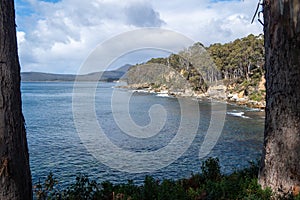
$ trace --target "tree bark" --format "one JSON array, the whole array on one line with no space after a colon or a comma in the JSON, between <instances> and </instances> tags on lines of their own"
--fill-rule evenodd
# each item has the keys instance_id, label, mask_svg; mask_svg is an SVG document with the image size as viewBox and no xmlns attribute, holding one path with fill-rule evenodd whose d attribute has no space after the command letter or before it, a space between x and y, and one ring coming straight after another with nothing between
<instances>
[{"instance_id":1,"label":"tree bark","mask_svg":"<svg viewBox=\"0 0 300 200\"><path fill-rule=\"evenodd\" d=\"M300 190L300 4L299 0L265 0L264 5L264 23L265 43L266 55L265 53L266 67L266 112L263 155L261 165L259 177L259 182L264 188L269 187L278 195L297 194Z\"/></svg>"},{"instance_id":2,"label":"tree bark","mask_svg":"<svg viewBox=\"0 0 300 200\"><path fill-rule=\"evenodd\" d=\"M29 165L29 159L24 120L22 113L20 86L20 67L18 57L16 35L15 21L14 0L0 0L0 81L0 200L13 199L32 199L32 187L30 170Z\"/></svg>"}]
</instances>

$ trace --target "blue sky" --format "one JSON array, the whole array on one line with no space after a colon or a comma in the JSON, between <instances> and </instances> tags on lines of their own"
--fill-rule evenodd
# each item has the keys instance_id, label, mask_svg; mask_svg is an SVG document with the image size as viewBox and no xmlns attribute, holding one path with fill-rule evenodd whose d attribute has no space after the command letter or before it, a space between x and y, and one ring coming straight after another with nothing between
<instances>
[{"instance_id":1,"label":"blue sky","mask_svg":"<svg viewBox=\"0 0 300 200\"><path fill-rule=\"evenodd\" d=\"M257 22L250 24L252 18L256 7L257 2L252 0L162 0L91 0L87 1L79 0L15 0L17 31L19 49L19 53L22 71L36 71L56 73L76 73L91 51L99 44L109 39L113 36L129 31L141 28L151 27L155 27L173 30L185 35L195 41L199 41L206 45L218 42L223 43L231 41L237 38L246 36L251 33L256 34L262 33L262 26ZM135 64L153 56L165 56L166 54L160 51L148 51L125 56L116 61L115 66L128 63Z\"/></svg>"}]
</instances>

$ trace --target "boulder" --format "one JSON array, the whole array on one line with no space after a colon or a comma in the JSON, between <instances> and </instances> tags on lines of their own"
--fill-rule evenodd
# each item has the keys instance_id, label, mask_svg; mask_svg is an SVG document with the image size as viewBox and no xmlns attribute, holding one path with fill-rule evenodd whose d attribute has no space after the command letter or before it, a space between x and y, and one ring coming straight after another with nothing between
<instances>
[{"instance_id":1,"label":"boulder","mask_svg":"<svg viewBox=\"0 0 300 200\"><path fill-rule=\"evenodd\" d=\"M242 91L238 93L238 98L244 98L244 93L245 93L243 89Z\"/></svg>"}]
</instances>

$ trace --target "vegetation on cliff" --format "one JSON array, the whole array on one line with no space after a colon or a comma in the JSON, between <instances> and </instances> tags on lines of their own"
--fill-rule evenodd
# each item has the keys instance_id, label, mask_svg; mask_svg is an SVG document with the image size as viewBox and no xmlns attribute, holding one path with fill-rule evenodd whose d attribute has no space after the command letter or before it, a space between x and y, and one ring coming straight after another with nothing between
<instances>
[{"instance_id":1,"label":"vegetation on cliff","mask_svg":"<svg viewBox=\"0 0 300 200\"><path fill-rule=\"evenodd\" d=\"M130 68L127 74L128 82L130 84L144 84L155 85L157 88L162 86L173 92L182 92L191 91L205 93L211 83L217 81L220 77L219 73L202 44L197 43L192 46L182 51L177 54L172 54L166 58L153 58L145 63L140 65L136 65Z\"/></svg>"},{"instance_id":2,"label":"vegetation on cliff","mask_svg":"<svg viewBox=\"0 0 300 200\"><path fill-rule=\"evenodd\" d=\"M264 62L264 43L262 35L257 36L251 35L241 39L238 39L232 42L224 44L223 45L219 43L211 45L207 48L206 48L213 60L218 69L222 72L222 78L225 80L233 80L241 78L249 80L251 76L257 72L262 73Z\"/></svg>"},{"instance_id":3,"label":"vegetation on cliff","mask_svg":"<svg viewBox=\"0 0 300 200\"><path fill-rule=\"evenodd\" d=\"M229 43L223 44L218 43L205 47L199 42L186 49L183 50L177 54L172 54L166 58L153 58L145 63L136 65L130 68L127 75L128 84L138 86L148 87L152 89L158 88L157 90L161 89L168 90L169 93L188 93L192 96L197 96L200 94L205 94L209 96L207 91L217 86L224 85L227 100L245 102L253 101L262 103L258 106L262 108L265 96L264 79L264 43L262 35L256 36L252 35L239 39Z\"/></svg>"},{"instance_id":4,"label":"vegetation on cliff","mask_svg":"<svg viewBox=\"0 0 300 200\"><path fill-rule=\"evenodd\" d=\"M265 84L264 73L264 42L263 35L255 36L251 34L248 36L223 45L219 44L214 44L207 48L208 52L212 58L219 71L221 71L222 77L224 83L227 87L227 94L238 94L236 98L243 98L247 100L259 102L264 102L265 96L265 89L264 82Z\"/></svg>"}]
</instances>

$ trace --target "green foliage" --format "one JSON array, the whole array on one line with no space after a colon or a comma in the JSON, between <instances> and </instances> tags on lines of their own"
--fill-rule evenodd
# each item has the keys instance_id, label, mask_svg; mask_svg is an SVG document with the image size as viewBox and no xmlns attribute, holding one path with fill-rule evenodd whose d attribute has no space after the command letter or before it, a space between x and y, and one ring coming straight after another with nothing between
<instances>
[{"instance_id":1,"label":"green foliage","mask_svg":"<svg viewBox=\"0 0 300 200\"><path fill-rule=\"evenodd\" d=\"M249 95L250 100L258 101L259 102L265 99L265 92L263 91L255 91Z\"/></svg>"},{"instance_id":2,"label":"green foliage","mask_svg":"<svg viewBox=\"0 0 300 200\"><path fill-rule=\"evenodd\" d=\"M154 179L154 178L150 176L146 176L144 181L144 185L143 194L144 199L156 199L156 198L158 194L158 192L159 182Z\"/></svg>"},{"instance_id":3,"label":"green foliage","mask_svg":"<svg viewBox=\"0 0 300 200\"><path fill-rule=\"evenodd\" d=\"M257 68L262 69L264 64L264 41L262 35L256 36L251 34L246 37L241 39L238 39L234 41L223 45L219 43L211 45L207 48L207 50L212 58L217 67L222 73L222 77L225 79L248 78L253 72L249 71L249 67L254 66ZM255 70L255 74L261 72L263 70Z\"/></svg>"},{"instance_id":4,"label":"green foliage","mask_svg":"<svg viewBox=\"0 0 300 200\"><path fill-rule=\"evenodd\" d=\"M155 63L162 64L166 65L167 63L167 59L165 58L153 58L148 61L146 62L149 63Z\"/></svg>"},{"instance_id":5,"label":"green foliage","mask_svg":"<svg viewBox=\"0 0 300 200\"><path fill-rule=\"evenodd\" d=\"M184 189L180 184L179 182L175 182L170 180L163 180L163 181L160 186L159 189L158 199L164 200L173 199L187 199L188 195L187 195L185 190Z\"/></svg>"},{"instance_id":6,"label":"green foliage","mask_svg":"<svg viewBox=\"0 0 300 200\"><path fill-rule=\"evenodd\" d=\"M199 51L204 48L199 44L195 44L194 46L184 52L181 52L181 54L172 54L166 58L153 58L146 62L146 64L138 65L131 67L127 74L127 80L128 84L155 84L158 88L164 85L166 88L175 90L178 89L192 88L196 91L201 91L206 92L207 90L206 80L204 79L203 75L209 74L209 76L217 76L217 73L211 73L204 64L209 65L208 62L204 62L206 59L199 59L202 57ZM217 78L210 78L214 80ZM189 55L193 55L192 57Z\"/></svg>"},{"instance_id":7,"label":"green foliage","mask_svg":"<svg viewBox=\"0 0 300 200\"><path fill-rule=\"evenodd\" d=\"M95 197L100 197L100 190L99 186L97 182L93 180L92 181L85 175L81 175L81 174L76 177L76 182L69 187L65 191L61 192L64 194L62 196L66 199L74 200L79 199L95 199Z\"/></svg>"},{"instance_id":8,"label":"green foliage","mask_svg":"<svg viewBox=\"0 0 300 200\"><path fill-rule=\"evenodd\" d=\"M51 171L45 180L45 181L43 184L39 181L33 188L33 190L38 200L55 199L60 196L59 191L60 190L57 190L55 186L56 186L58 182L56 178L55 180L53 173Z\"/></svg>"},{"instance_id":9,"label":"green foliage","mask_svg":"<svg viewBox=\"0 0 300 200\"><path fill-rule=\"evenodd\" d=\"M108 182L110 181L104 181L106 182L102 182L101 185L100 192L100 196L101 198L98 199L109 200L113 198L113 193L115 188L112 183Z\"/></svg>"},{"instance_id":10,"label":"green foliage","mask_svg":"<svg viewBox=\"0 0 300 200\"><path fill-rule=\"evenodd\" d=\"M264 73L264 41L262 35L256 36L251 34L244 38L235 40L235 41L225 44L214 44L207 48L207 50L211 56L218 69L222 72L222 78L224 79L224 83L229 86L228 93L238 93L244 91L246 96L248 96L250 100L261 102L265 100L265 92L259 90L259 84Z\"/></svg>"},{"instance_id":11,"label":"green foliage","mask_svg":"<svg viewBox=\"0 0 300 200\"><path fill-rule=\"evenodd\" d=\"M202 173L194 174L189 178L176 181L166 179L161 182L150 176L146 176L142 185L136 185L131 179L127 183L114 185L107 181L99 184L95 181L91 181L86 175L78 175L75 182L66 189L61 191L56 188L58 181L54 178L51 172L43 184L38 183L35 188L35 192L37 199L41 200L48 199L83 200L130 200L171 200L175 199L192 200L199 199L214 200L225 199L266 200L270 199L272 194L270 189L262 190L257 180L258 168L258 163L250 162L250 166L243 170L237 171L228 175L223 175L220 170L219 160L216 158L209 158L202 163L201 168ZM292 200L298 200L300 197L291 197Z\"/></svg>"},{"instance_id":12,"label":"green foliage","mask_svg":"<svg viewBox=\"0 0 300 200\"><path fill-rule=\"evenodd\" d=\"M155 85L154 89L160 89L174 91L186 91L190 89L197 92L206 93L210 85L214 85L221 80L226 84L228 93L235 93L244 91L246 96L251 95L249 99L261 102L264 100L265 92L258 92L257 94L251 94L261 88L258 87L264 72L264 41L262 35L255 36L251 34L246 37L224 44L213 44L208 47L204 47L202 43L197 43L185 49L177 54L172 54L166 58L152 58L144 64L138 65L131 67L127 74L127 81L129 85L136 84L148 85L153 84Z\"/></svg>"},{"instance_id":13,"label":"green foliage","mask_svg":"<svg viewBox=\"0 0 300 200\"><path fill-rule=\"evenodd\" d=\"M298 194L295 198L294 196L294 200L300 200L300 194Z\"/></svg>"},{"instance_id":14,"label":"green foliage","mask_svg":"<svg viewBox=\"0 0 300 200\"><path fill-rule=\"evenodd\" d=\"M220 169L219 160L218 158L209 158L203 162L201 168L204 179L212 181L216 181L220 180L222 176L221 173Z\"/></svg>"}]
</instances>

